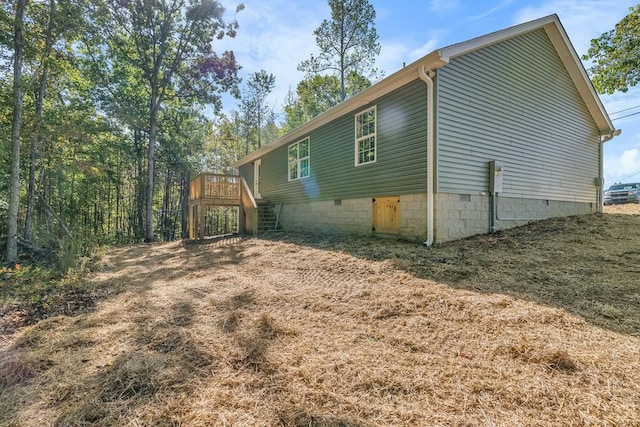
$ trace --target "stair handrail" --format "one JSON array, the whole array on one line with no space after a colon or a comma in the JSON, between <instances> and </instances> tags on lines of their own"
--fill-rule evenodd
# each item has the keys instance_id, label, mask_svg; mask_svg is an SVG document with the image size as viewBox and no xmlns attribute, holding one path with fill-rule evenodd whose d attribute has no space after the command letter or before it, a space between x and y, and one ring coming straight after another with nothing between
<instances>
[{"instance_id":1,"label":"stair handrail","mask_svg":"<svg viewBox=\"0 0 640 427\"><path fill-rule=\"evenodd\" d=\"M243 232L248 231L253 234L258 233L258 206L252 193L244 177L240 177L241 181L240 209L245 213L243 222L244 226Z\"/></svg>"},{"instance_id":2,"label":"stair handrail","mask_svg":"<svg viewBox=\"0 0 640 427\"><path fill-rule=\"evenodd\" d=\"M244 177L241 177L241 181L242 189L241 194L242 202L245 206L246 205L255 209L258 207L254 197ZM246 198L247 200L244 199Z\"/></svg>"}]
</instances>

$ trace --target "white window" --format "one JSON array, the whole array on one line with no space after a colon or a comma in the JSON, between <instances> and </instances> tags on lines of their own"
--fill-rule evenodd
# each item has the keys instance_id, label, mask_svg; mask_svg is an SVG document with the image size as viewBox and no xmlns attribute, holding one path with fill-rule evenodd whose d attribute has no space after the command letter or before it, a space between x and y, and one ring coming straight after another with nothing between
<instances>
[{"instance_id":1,"label":"white window","mask_svg":"<svg viewBox=\"0 0 640 427\"><path fill-rule=\"evenodd\" d=\"M310 142L308 137L304 139L288 146L288 177L289 181L298 179L308 177L310 172Z\"/></svg>"},{"instance_id":2,"label":"white window","mask_svg":"<svg viewBox=\"0 0 640 427\"><path fill-rule=\"evenodd\" d=\"M375 162L376 160L376 108L375 106L365 111L360 113L355 116L355 166Z\"/></svg>"}]
</instances>

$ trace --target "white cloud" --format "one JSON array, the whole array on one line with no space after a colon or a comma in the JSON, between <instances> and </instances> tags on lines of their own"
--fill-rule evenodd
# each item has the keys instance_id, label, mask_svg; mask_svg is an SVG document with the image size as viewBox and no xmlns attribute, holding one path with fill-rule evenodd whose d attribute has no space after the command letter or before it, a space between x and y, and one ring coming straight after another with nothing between
<instances>
[{"instance_id":1,"label":"white cloud","mask_svg":"<svg viewBox=\"0 0 640 427\"><path fill-rule=\"evenodd\" d=\"M469 22L474 21L480 20L487 17L504 8L511 4L514 0L502 0L499 4L495 6L483 13L469 18L468 20Z\"/></svg>"},{"instance_id":2,"label":"white cloud","mask_svg":"<svg viewBox=\"0 0 640 427\"><path fill-rule=\"evenodd\" d=\"M431 39L418 48L411 49L411 46L401 42L385 43L382 47L380 56L376 59L376 67L385 72L385 76L389 76L403 67L403 65L407 65L417 60L430 53L439 47L438 41L437 37L431 37Z\"/></svg>"},{"instance_id":3,"label":"white cloud","mask_svg":"<svg viewBox=\"0 0 640 427\"><path fill-rule=\"evenodd\" d=\"M323 18L330 15L326 1L310 1L302 8L300 4L281 0L266 1L246 2L245 9L236 15L240 26L235 39L223 39L218 49L233 50L242 69L239 74L246 80L248 75L263 69L276 76L276 87L267 100L279 111L291 85L297 84L303 77L303 73L297 71L297 65L316 50L314 31L320 24ZM235 101L229 97L224 97L224 110L234 109ZM222 2L229 11L235 10L235 1L226 0Z\"/></svg>"},{"instance_id":4,"label":"white cloud","mask_svg":"<svg viewBox=\"0 0 640 427\"><path fill-rule=\"evenodd\" d=\"M457 0L430 0L430 7L434 12L439 13L449 12L458 9L460 6L460 2Z\"/></svg>"},{"instance_id":5,"label":"white cloud","mask_svg":"<svg viewBox=\"0 0 640 427\"><path fill-rule=\"evenodd\" d=\"M417 48L410 51L409 56L410 60L413 61L417 60L422 57L430 53L439 47L442 47L439 45L438 36L431 36L430 40L421 46Z\"/></svg>"},{"instance_id":6,"label":"white cloud","mask_svg":"<svg viewBox=\"0 0 640 427\"><path fill-rule=\"evenodd\" d=\"M233 12L240 0L221 0L229 12L229 19L237 18L240 25L236 39L224 39L215 45L216 51L233 50L239 63L243 67L239 74L245 79L251 73L264 69L276 76L276 87L268 101L279 111L289 89L295 90L295 85L305 76L297 70L297 65L318 50L313 32L330 13L326 0L307 0L303 2L287 0L245 0L246 8L235 16ZM558 13L578 53L585 52L591 39L612 28L618 20L628 12L627 7L617 0L547 0L539 6L522 8L512 15L517 23L554 13ZM450 25L436 28L431 21L421 32L419 24L406 33L399 28L380 40L382 47L381 55L376 59L376 66L388 76L402 67L403 63L408 64L442 46L451 44L446 35L452 30ZM454 10L460 10L463 3L459 0L430 0L427 4L434 13L450 13ZM380 7L380 19L393 29L396 8ZM514 10L519 6L511 0L496 0L497 6L489 12L501 13L507 8ZM224 97L225 112L235 108L236 101L229 97ZM619 105L627 101L613 101L606 106L611 111L617 111Z\"/></svg>"},{"instance_id":7,"label":"white cloud","mask_svg":"<svg viewBox=\"0 0 640 427\"><path fill-rule=\"evenodd\" d=\"M626 150L619 155L609 156L605 156L604 161L604 168L605 184L607 187L611 184L621 181L640 181L640 149L636 148L631 148L633 149Z\"/></svg>"},{"instance_id":8,"label":"white cloud","mask_svg":"<svg viewBox=\"0 0 640 427\"><path fill-rule=\"evenodd\" d=\"M575 49L579 55L585 54L590 46L590 40L598 37L603 33L612 29L618 21L628 13L628 4L619 0L549 0L537 6L529 6L519 10L515 15L515 24L521 23L555 13L558 15Z\"/></svg>"}]
</instances>

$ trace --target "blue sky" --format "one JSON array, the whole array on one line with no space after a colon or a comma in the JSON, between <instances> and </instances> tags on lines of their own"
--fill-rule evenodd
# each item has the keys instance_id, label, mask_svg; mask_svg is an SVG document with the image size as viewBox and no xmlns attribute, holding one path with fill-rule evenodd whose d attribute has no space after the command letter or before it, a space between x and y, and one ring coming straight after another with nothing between
<instances>
[{"instance_id":1,"label":"blue sky","mask_svg":"<svg viewBox=\"0 0 640 427\"><path fill-rule=\"evenodd\" d=\"M388 76L402 67L403 63L410 63L438 48L443 47L517 24L554 13L558 15L578 55L586 54L590 40L613 28L636 2L623 0L369 0L376 11L376 28L381 46L381 53L375 65ZM236 15L230 14L230 18L236 17L240 26L236 39L223 39L217 46L217 50L232 49L242 68L241 73L243 77L262 69L276 76L276 87L268 101L277 113L281 113L284 100L289 88L295 89L296 85L305 76L296 70L297 65L317 51L313 32L323 20L331 17L327 0L244 0L245 9ZM605 186L617 181L640 181L640 114L622 118L626 115L640 112L640 86L624 93L600 97L616 127L622 130L622 134L604 145ZM233 12L240 0L222 0L228 11ZM223 101L225 111L237 108L233 100L225 96Z\"/></svg>"}]
</instances>

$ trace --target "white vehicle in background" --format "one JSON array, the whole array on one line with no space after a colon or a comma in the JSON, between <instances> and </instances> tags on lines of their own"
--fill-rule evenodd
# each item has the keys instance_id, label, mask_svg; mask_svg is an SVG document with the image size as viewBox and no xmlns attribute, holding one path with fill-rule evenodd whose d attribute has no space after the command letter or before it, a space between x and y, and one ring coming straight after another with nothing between
<instances>
[{"instance_id":1,"label":"white vehicle in background","mask_svg":"<svg viewBox=\"0 0 640 427\"><path fill-rule=\"evenodd\" d=\"M604 196L604 205L620 204L627 203L640 203L640 183L625 183L623 184L614 184L610 186L608 190L605 191Z\"/></svg>"}]
</instances>

